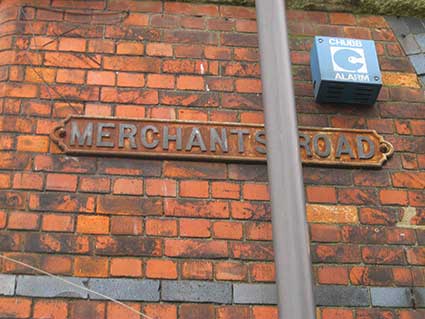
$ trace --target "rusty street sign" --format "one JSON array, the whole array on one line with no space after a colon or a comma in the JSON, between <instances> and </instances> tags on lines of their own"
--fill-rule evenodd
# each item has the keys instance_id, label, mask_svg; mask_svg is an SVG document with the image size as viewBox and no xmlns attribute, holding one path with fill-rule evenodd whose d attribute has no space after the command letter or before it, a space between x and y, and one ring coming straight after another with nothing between
<instances>
[{"instance_id":1,"label":"rusty street sign","mask_svg":"<svg viewBox=\"0 0 425 319\"><path fill-rule=\"evenodd\" d=\"M104 155L126 157L142 157L228 161L261 162L266 162L266 139L264 126L251 124L162 120L150 119L132 119L109 117L75 116L73 115L64 120L62 124L54 129L51 135L52 140L67 154L76 155ZM301 158L303 163L308 164L339 166L361 166L368 167L381 166L393 152L393 146L373 130L318 128L303 127L299 129Z\"/></svg>"}]
</instances>

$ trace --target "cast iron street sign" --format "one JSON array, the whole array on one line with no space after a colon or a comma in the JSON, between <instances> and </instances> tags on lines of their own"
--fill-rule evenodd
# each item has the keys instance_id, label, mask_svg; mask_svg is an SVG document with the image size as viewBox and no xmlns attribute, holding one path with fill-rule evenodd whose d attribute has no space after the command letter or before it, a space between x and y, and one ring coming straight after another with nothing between
<instances>
[{"instance_id":1,"label":"cast iron street sign","mask_svg":"<svg viewBox=\"0 0 425 319\"><path fill-rule=\"evenodd\" d=\"M251 124L183 121L144 119L132 119L109 117L70 116L59 126L55 128L51 134L51 138L66 154L79 155L104 155L126 157L143 157L227 161L266 162L266 139L264 126ZM302 162L308 164L339 166L359 166L368 167L381 166L393 152L393 146L373 130L318 128L300 127L299 132L299 139Z\"/></svg>"}]
</instances>

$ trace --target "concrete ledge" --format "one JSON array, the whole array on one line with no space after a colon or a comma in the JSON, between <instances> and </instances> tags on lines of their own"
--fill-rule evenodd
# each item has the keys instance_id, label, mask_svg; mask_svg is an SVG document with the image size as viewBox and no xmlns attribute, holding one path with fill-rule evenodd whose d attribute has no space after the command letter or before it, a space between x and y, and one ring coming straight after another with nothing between
<instances>
[{"instance_id":1,"label":"concrete ledge","mask_svg":"<svg viewBox=\"0 0 425 319\"><path fill-rule=\"evenodd\" d=\"M119 300L141 302L147 301L154 302L168 301L179 302L225 304L272 305L277 304L276 284L230 283L231 282L159 280L112 278L92 278L60 277L78 285ZM368 287L329 285L315 286L315 299L318 306L368 307L373 306L389 308L396 308L411 307L414 299L417 307L425 308L425 288L377 287ZM45 276L14 275L0 274L0 296L15 296L45 298L70 298L102 300L100 296L69 285L61 281Z\"/></svg>"}]
</instances>

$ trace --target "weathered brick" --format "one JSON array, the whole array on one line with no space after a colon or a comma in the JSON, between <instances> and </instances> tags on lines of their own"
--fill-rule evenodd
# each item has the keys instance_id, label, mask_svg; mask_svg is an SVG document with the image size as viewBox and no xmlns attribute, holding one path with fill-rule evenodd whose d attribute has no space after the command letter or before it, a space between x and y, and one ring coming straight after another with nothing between
<instances>
[{"instance_id":1,"label":"weathered brick","mask_svg":"<svg viewBox=\"0 0 425 319\"><path fill-rule=\"evenodd\" d=\"M110 275L114 277L138 277L142 276L142 262L140 259L123 257L121 258L111 258L110 263Z\"/></svg>"},{"instance_id":2,"label":"weathered brick","mask_svg":"<svg viewBox=\"0 0 425 319\"><path fill-rule=\"evenodd\" d=\"M223 258L228 257L228 246L227 242L218 240L214 241L198 240L193 240L185 239L187 240L173 239L165 239L165 255L171 257L177 257L200 258L207 258L211 259L216 258Z\"/></svg>"},{"instance_id":3,"label":"weathered brick","mask_svg":"<svg viewBox=\"0 0 425 319\"><path fill-rule=\"evenodd\" d=\"M241 263L233 262L219 262L215 264L215 276L217 280L240 281L244 281L247 279L248 273L248 267L245 265Z\"/></svg>"},{"instance_id":4,"label":"weathered brick","mask_svg":"<svg viewBox=\"0 0 425 319\"><path fill-rule=\"evenodd\" d=\"M97 203L97 212L101 214L124 215L138 215L146 216L157 215L161 215L163 211L162 206L162 201L154 199L131 197L133 196L103 196L98 198Z\"/></svg>"},{"instance_id":5,"label":"weathered brick","mask_svg":"<svg viewBox=\"0 0 425 319\"><path fill-rule=\"evenodd\" d=\"M151 259L146 262L146 270L145 270L147 279L148 278L161 279L177 279L178 274L177 273L177 263L173 261L169 260L157 260Z\"/></svg>"},{"instance_id":6,"label":"weathered brick","mask_svg":"<svg viewBox=\"0 0 425 319\"><path fill-rule=\"evenodd\" d=\"M27 230L34 230L38 229L40 216L39 214L30 213L22 212L10 212L8 215L8 229Z\"/></svg>"},{"instance_id":7,"label":"weathered brick","mask_svg":"<svg viewBox=\"0 0 425 319\"><path fill-rule=\"evenodd\" d=\"M65 301L55 300L37 300L34 304L34 319L40 319L45 318L50 316L59 319L66 319L68 314L68 305Z\"/></svg>"},{"instance_id":8,"label":"weathered brick","mask_svg":"<svg viewBox=\"0 0 425 319\"><path fill-rule=\"evenodd\" d=\"M195 261L187 260L183 262L182 261L181 270L181 274L183 279L212 279L213 277L213 265L211 262L207 261Z\"/></svg>"},{"instance_id":9,"label":"weathered brick","mask_svg":"<svg viewBox=\"0 0 425 319\"><path fill-rule=\"evenodd\" d=\"M215 200L216 201L196 200L187 200L165 199L165 208L164 212L166 216L192 217L215 218L226 218L230 215L229 208L229 203L227 202Z\"/></svg>"},{"instance_id":10,"label":"weathered brick","mask_svg":"<svg viewBox=\"0 0 425 319\"><path fill-rule=\"evenodd\" d=\"M106 277L108 274L108 258L99 257L83 256L79 256L74 258L74 275L78 277Z\"/></svg>"},{"instance_id":11,"label":"weathered brick","mask_svg":"<svg viewBox=\"0 0 425 319\"><path fill-rule=\"evenodd\" d=\"M93 234L105 234L109 233L109 218L104 216L79 215L77 220L77 224L76 229L78 233Z\"/></svg>"},{"instance_id":12,"label":"weathered brick","mask_svg":"<svg viewBox=\"0 0 425 319\"><path fill-rule=\"evenodd\" d=\"M158 256L162 254L161 240L152 238L128 237L121 236L114 238L106 236L98 236L96 239L95 250L97 255L108 256Z\"/></svg>"},{"instance_id":13,"label":"weathered brick","mask_svg":"<svg viewBox=\"0 0 425 319\"><path fill-rule=\"evenodd\" d=\"M17 297L11 298L0 297L0 315L6 318L10 317L15 318L29 318L31 311L31 305L32 303L30 299L22 298Z\"/></svg>"}]
</instances>

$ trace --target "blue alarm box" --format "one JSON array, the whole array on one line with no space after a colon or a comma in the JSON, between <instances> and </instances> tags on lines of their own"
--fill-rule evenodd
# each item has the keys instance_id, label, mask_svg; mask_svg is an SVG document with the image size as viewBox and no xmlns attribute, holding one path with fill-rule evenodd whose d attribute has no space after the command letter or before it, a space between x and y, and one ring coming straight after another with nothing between
<instances>
[{"instance_id":1,"label":"blue alarm box","mask_svg":"<svg viewBox=\"0 0 425 319\"><path fill-rule=\"evenodd\" d=\"M378 97L382 85L381 74L374 41L345 38L337 38L331 37L315 36L310 60L312 75L315 100L319 103L343 103L354 104L373 105Z\"/></svg>"}]
</instances>

